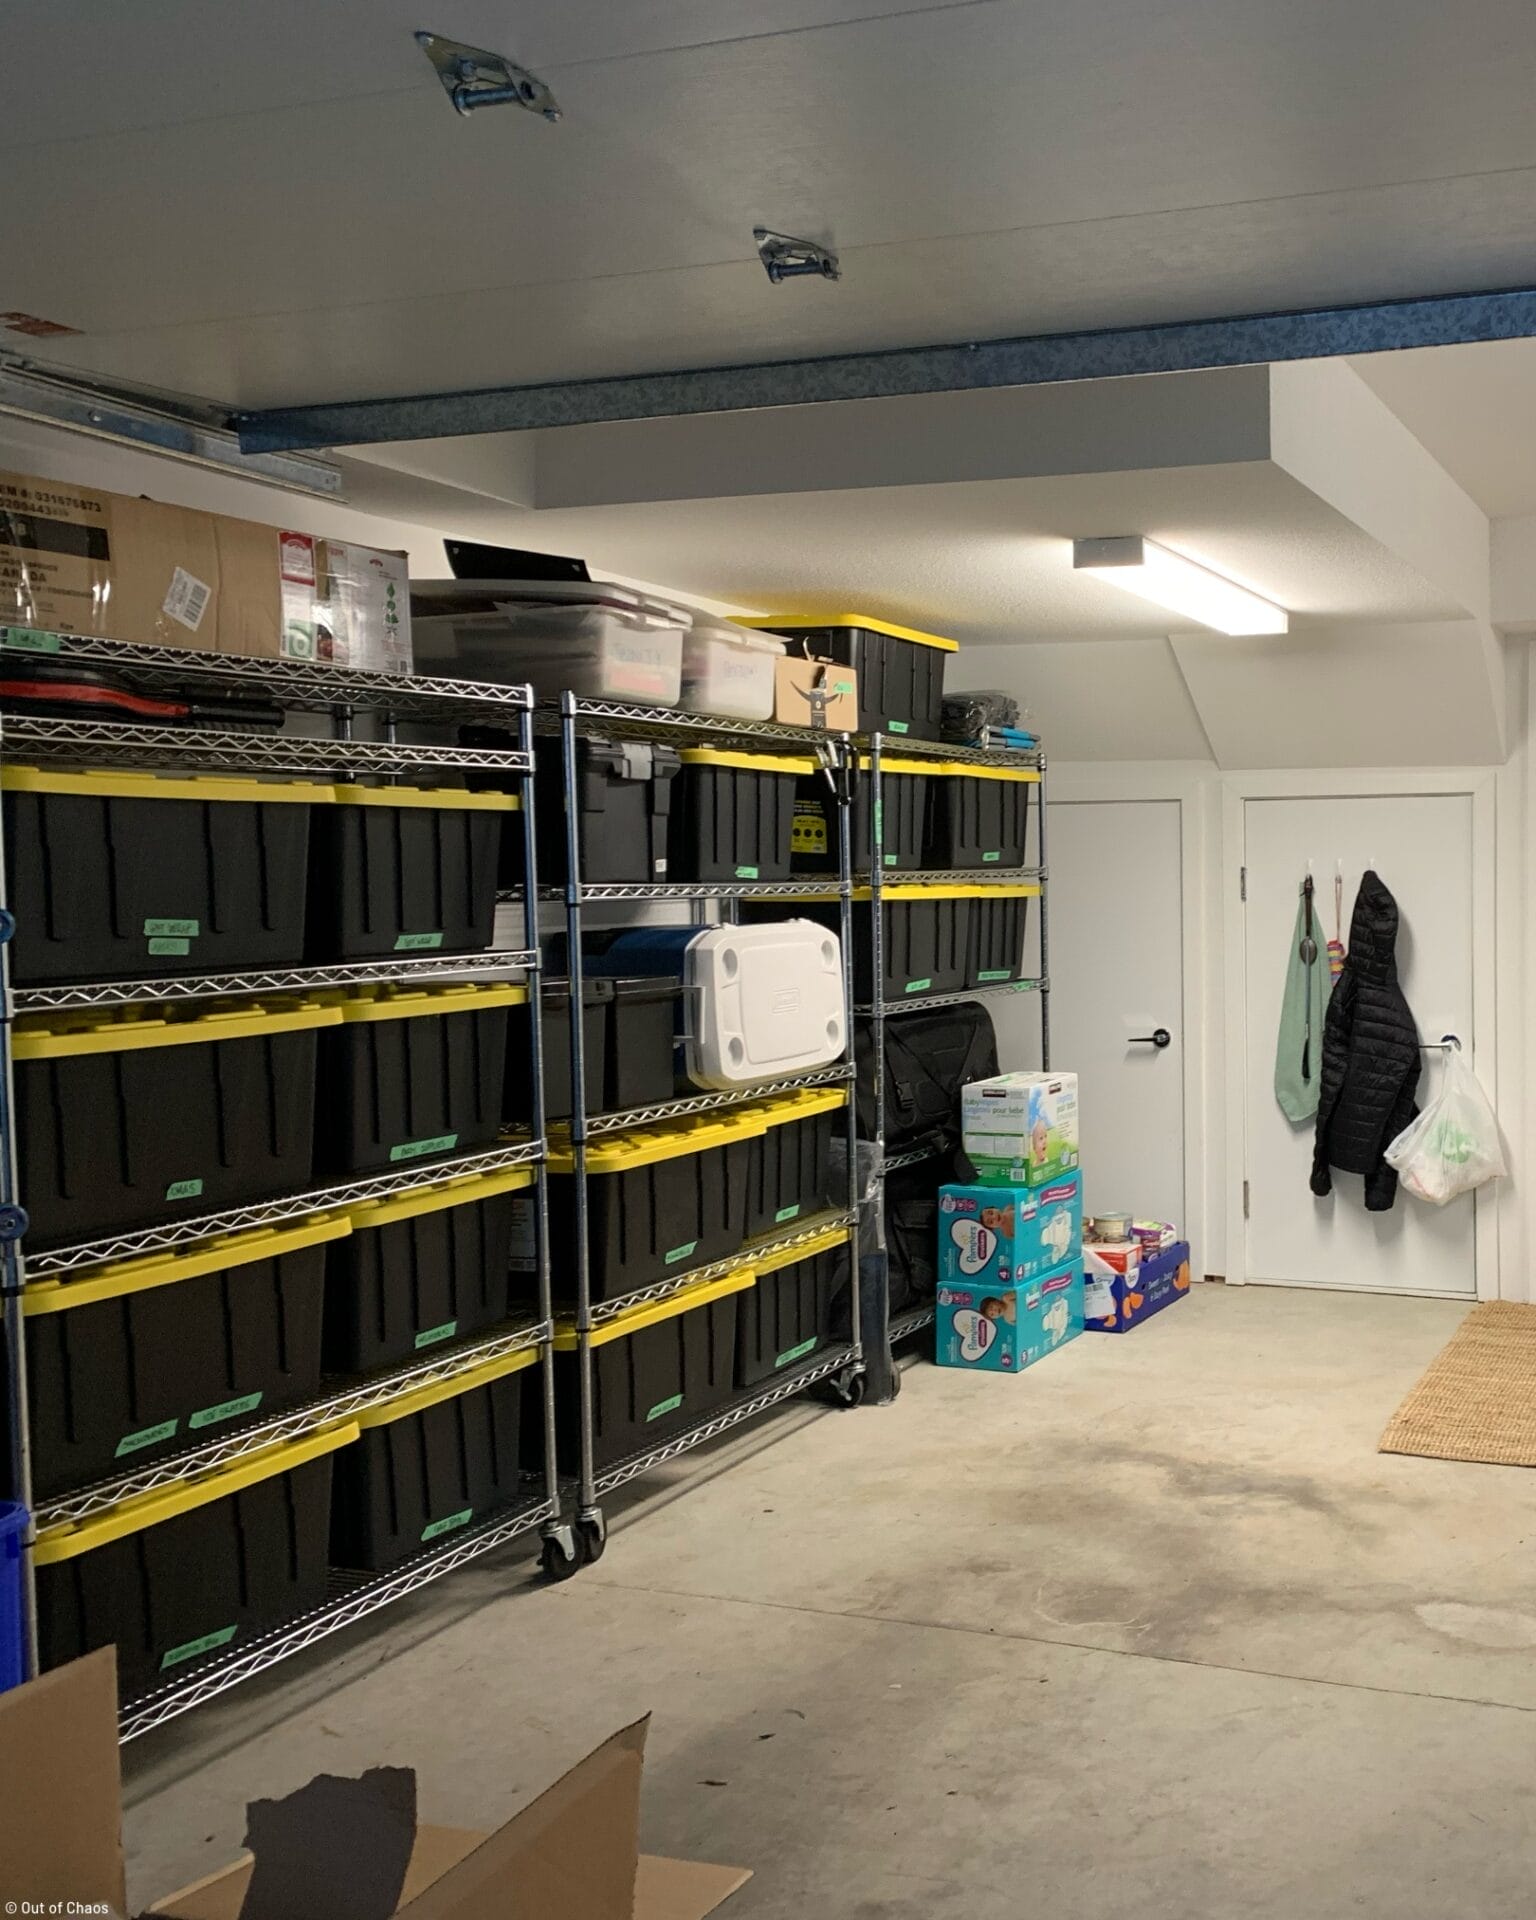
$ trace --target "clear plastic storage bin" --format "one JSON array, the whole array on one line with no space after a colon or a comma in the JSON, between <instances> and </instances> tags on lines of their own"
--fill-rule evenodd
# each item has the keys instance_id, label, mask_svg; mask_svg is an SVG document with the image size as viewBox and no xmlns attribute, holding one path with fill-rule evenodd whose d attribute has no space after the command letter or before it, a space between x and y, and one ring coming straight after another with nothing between
<instances>
[{"instance_id":1,"label":"clear plastic storage bin","mask_svg":"<svg viewBox=\"0 0 1536 1920\"><path fill-rule=\"evenodd\" d=\"M689 710L749 720L770 720L774 710L775 662L786 651L784 642L769 635L756 633L728 622L697 616L683 637L681 707Z\"/></svg>"}]
</instances>

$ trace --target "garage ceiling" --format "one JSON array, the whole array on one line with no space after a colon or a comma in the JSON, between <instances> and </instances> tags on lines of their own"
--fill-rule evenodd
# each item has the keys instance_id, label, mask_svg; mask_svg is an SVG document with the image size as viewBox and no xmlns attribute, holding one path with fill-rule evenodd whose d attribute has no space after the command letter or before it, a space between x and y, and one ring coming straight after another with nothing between
<instances>
[{"instance_id":1,"label":"garage ceiling","mask_svg":"<svg viewBox=\"0 0 1536 1920\"><path fill-rule=\"evenodd\" d=\"M387 395L1512 285L1535 278L1536 119L1528 112L1536 18L1527 0L1400 0L1386 11L1307 0L1096 0L1054 9L1020 0L655 0L436 1L432 18L399 0L267 0L259 7L209 6L205 0L10 0L1 6L0 138L7 180L0 221L0 303L82 329L48 345L54 361L247 406ZM566 113L557 127L510 107L459 119L411 37L421 26L516 56L552 85ZM846 278L770 287L750 248L754 222L835 243Z\"/></svg>"}]
</instances>

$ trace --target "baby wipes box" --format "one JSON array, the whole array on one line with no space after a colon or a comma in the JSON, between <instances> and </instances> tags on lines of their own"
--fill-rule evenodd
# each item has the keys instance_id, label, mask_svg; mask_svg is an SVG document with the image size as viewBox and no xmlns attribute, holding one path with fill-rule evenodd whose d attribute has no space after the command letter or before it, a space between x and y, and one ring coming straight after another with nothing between
<instances>
[{"instance_id":1,"label":"baby wipes box","mask_svg":"<svg viewBox=\"0 0 1536 1920\"><path fill-rule=\"evenodd\" d=\"M1077 1075L1068 1073L1013 1072L972 1083L962 1089L962 1126L964 1150L976 1167L978 1179L994 1185L1028 1184L1035 1187L1056 1181L1079 1166Z\"/></svg>"},{"instance_id":2,"label":"baby wipes box","mask_svg":"<svg viewBox=\"0 0 1536 1920\"><path fill-rule=\"evenodd\" d=\"M1076 1258L1069 1265L1022 1284L980 1284L941 1280L936 1297L936 1359L940 1365L979 1371L1018 1373L1084 1331L1082 1260Z\"/></svg>"},{"instance_id":3,"label":"baby wipes box","mask_svg":"<svg viewBox=\"0 0 1536 1920\"><path fill-rule=\"evenodd\" d=\"M939 1199L939 1279L963 1284L993 1280L1006 1285L1036 1278L1075 1259L1082 1246L1082 1194L1080 1174L1073 1172L1042 1186L946 1185L941 1188Z\"/></svg>"}]
</instances>

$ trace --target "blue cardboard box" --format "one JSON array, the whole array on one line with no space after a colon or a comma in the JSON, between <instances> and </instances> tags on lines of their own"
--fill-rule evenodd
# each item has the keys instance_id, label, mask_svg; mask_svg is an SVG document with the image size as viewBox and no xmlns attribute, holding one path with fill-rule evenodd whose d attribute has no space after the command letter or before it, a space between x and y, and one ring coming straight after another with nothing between
<instances>
[{"instance_id":1,"label":"blue cardboard box","mask_svg":"<svg viewBox=\"0 0 1536 1920\"><path fill-rule=\"evenodd\" d=\"M1071 1172L1038 1187L947 1184L939 1190L939 1279L960 1284L1014 1284L1039 1277L1076 1259L1082 1248L1082 1186L1080 1172Z\"/></svg>"},{"instance_id":2,"label":"blue cardboard box","mask_svg":"<svg viewBox=\"0 0 1536 1920\"><path fill-rule=\"evenodd\" d=\"M1136 1274L1128 1278L1116 1273L1085 1277L1085 1328L1090 1331L1124 1333L1187 1295L1191 1282L1189 1245L1180 1241L1162 1251L1143 1258Z\"/></svg>"},{"instance_id":3,"label":"blue cardboard box","mask_svg":"<svg viewBox=\"0 0 1536 1920\"><path fill-rule=\"evenodd\" d=\"M1054 1272L1020 1284L940 1282L936 1302L936 1359L939 1364L975 1371L1018 1373L1083 1332L1083 1275L1080 1257Z\"/></svg>"}]
</instances>

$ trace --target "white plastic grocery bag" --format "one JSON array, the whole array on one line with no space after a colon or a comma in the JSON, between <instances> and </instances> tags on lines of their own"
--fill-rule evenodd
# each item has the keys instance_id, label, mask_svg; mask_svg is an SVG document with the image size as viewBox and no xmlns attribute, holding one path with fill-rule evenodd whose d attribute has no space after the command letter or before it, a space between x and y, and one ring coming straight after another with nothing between
<instances>
[{"instance_id":1,"label":"white plastic grocery bag","mask_svg":"<svg viewBox=\"0 0 1536 1920\"><path fill-rule=\"evenodd\" d=\"M1422 1112L1386 1149L1384 1159L1397 1171L1407 1191L1438 1206L1507 1172L1495 1115L1471 1067L1456 1049L1445 1054L1445 1068L1439 1090Z\"/></svg>"}]
</instances>

